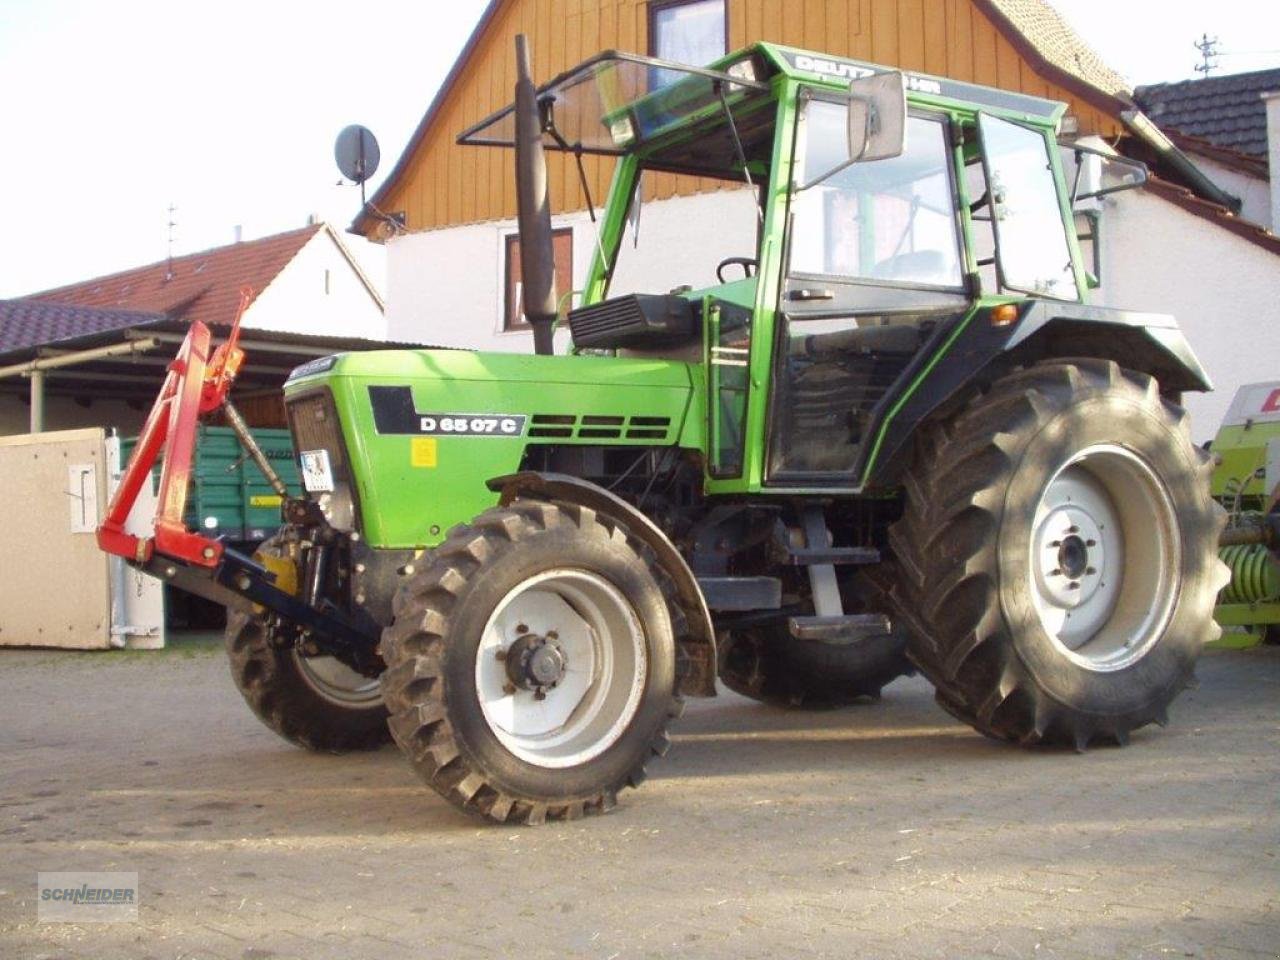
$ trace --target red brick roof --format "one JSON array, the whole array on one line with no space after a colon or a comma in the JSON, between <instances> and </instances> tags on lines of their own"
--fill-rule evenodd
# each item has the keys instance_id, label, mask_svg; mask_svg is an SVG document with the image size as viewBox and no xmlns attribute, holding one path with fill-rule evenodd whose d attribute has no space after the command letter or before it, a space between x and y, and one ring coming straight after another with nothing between
<instances>
[{"instance_id":1,"label":"red brick roof","mask_svg":"<svg viewBox=\"0 0 1280 960\"><path fill-rule=\"evenodd\" d=\"M63 287L32 294L25 299L76 305L163 314L175 318L227 326L234 320L241 286L253 287L255 299L317 233L325 228L321 223L296 230L195 253Z\"/></svg>"}]
</instances>

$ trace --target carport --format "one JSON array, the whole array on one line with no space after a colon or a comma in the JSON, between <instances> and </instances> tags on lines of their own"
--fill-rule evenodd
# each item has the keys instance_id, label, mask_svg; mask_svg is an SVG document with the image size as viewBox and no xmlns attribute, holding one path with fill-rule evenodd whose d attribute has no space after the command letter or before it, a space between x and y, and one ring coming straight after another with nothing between
<instances>
[{"instance_id":1,"label":"carport","mask_svg":"<svg viewBox=\"0 0 1280 960\"><path fill-rule=\"evenodd\" d=\"M8 408L8 418L0 417L0 433L21 432L13 408L15 400L27 405L26 428L32 433L72 426L101 425L132 433L140 424L162 383L165 371L186 334L188 323L162 314L95 308L31 300L0 301L0 403ZM304 335L256 329L242 332L241 343L248 357L235 385L235 401L252 427L285 427L283 407L279 400L281 386L292 369L312 359L334 353L409 346L362 339ZM93 413L93 404L113 401L132 413L122 422L108 422Z\"/></svg>"}]
</instances>

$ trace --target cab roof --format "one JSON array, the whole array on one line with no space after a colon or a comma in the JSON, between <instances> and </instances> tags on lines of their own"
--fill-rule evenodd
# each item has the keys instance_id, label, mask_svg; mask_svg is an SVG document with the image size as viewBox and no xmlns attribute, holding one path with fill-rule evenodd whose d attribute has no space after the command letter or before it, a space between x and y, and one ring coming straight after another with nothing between
<instances>
[{"instance_id":1,"label":"cab roof","mask_svg":"<svg viewBox=\"0 0 1280 960\"><path fill-rule=\"evenodd\" d=\"M772 95L773 80L780 75L835 89L847 88L850 82L895 68L763 42L732 52L704 69L612 50L594 56L536 88L542 114L546 149L589 154L619 155L721 107L721 103L768 100ZM966 111L984 110L1045 126L1054 126L1067 108L1064 103L912 71L903 71L910 102ZM511 103L460 133L458 144L514 147L515 109Z\"/></svg>"}]
</instances>

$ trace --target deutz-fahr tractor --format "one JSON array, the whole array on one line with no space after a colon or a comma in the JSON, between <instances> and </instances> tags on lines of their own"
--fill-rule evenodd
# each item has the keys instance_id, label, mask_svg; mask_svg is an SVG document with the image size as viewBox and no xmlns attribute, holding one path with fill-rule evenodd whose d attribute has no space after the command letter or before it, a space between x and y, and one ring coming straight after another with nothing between
<instances>
[{"instance_id":1,"label":"deutz-fahr tractor","mask_svg":"<svg viewBox=\"0 0 1280 960\"><path fill-rule=\"evenodd\" d=\"M1119 743L1166 713L1216 629L1211 612L1226 573L1215 552L1223 513L1209 496L1207 457L1193 446L1179 396L1210 385L1172 317L1091 307L1072 206L1144 181L1144 167L1056 142L1062 103L760 43L700 69L609 51L538 87L521 37L515 103L460 134L460 143L515 148L523 311L534 331L534 355L427 349L338 354L296 368L283 389L307 494L284 502L282 528L251 558L181 527L194 419L220 407L242 358L234 338L211 353L210 331L196 324L173 367L99 538L103 546L178 587L225 603L232 675L252 710L282 737L318 751L374 748L393 738L426 782L459 807L497 821L533 823L605 810L663 753L685 697L715 695L717 685L781 707L845 705L915 668L935 686L940 705L985 735L1022 744ZM612 158L615 168L584 289L556 293L545 150L585 157ZM123 525L138 486L163 447L161 506L152 537L129 536ZM697 197L654 203L651 180L664 174L698 178Z\"/></svg>"}]
</instances>

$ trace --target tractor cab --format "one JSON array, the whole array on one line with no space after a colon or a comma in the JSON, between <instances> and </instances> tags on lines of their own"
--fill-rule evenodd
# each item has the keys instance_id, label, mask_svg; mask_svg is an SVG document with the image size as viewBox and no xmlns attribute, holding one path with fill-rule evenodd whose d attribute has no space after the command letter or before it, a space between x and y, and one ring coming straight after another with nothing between
<instances>
[{"instance_id":1,"label":"tractor cab","mask_svg":"<svg viewBox=\"0 0 1280 960\"><path fill-rule=\"evenodd\" d=\"M565 314L575 350L701 361L706 392L708 491L861 488L874 479L876 460L899 451L910 428L894 430L894 409L910 399L918 373L975 313L1034 298L1080 305L1088 286L1078 250L1069 195L1055 138L1062 103L759 43L701 70L616 52L603 53L537 89L542 147L575 155L617 158L587 285ZM514 146L517 112L514 104L460 134L459 143ZM1128 183L1139 186L1144 171L1130 164ZM680 204L663 204L678 191Z\"/></svg>"}]
</instances>

